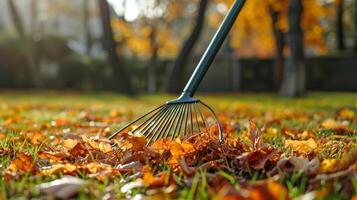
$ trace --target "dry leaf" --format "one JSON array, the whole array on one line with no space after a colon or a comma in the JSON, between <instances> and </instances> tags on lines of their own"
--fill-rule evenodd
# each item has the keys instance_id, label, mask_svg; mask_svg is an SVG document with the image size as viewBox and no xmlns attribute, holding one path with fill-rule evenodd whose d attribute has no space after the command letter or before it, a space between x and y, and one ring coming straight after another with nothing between
<instances>
[{"instance_id":1,"label":"dry leaf","mask_svg":"<svg viewBox=\"0 0 357 200\"><path fill-rule=\"evenodd\" d=\"M290 147L294 152L301 154L307 154L315 151L317 147L317 144L314 139L311 138L307 140L285 140L285 146L286 148Z\"/></svg>"},{"instance_id":2,"label":"dry leaf","mask_svg":"<svg viewBox=\"0 0 357 200\"><path fill-rule=\"evenodd\" d=\"M327 120L323 121L322 126L323 128L328 129L334 129L338 127L339 126L336 120L335 120L331 118L328 118L330 119L325 119Z\"/></svg>"},{"instance_id":3,"label":"dry leaf","mask_svg":"<svg viewBox=\"0 0 357 200\"><path fill-rule=\"evenodd\" d=\"M82 140L94 149L100 151L104 153L107 153L113 151L111 144L103 142L98 142L91 139L83 135L81 136Z\"/></svg>"},{"instance_id":4,"label":"dry leaf","mask_svg":"<svg viewBox=\"0 0 357 200\"><path fill-rule=\"evenodd\" d=\"M249 136L249 137L253 144L253 149L255 150L259 148L260 144L261 137L260 139L261 134L259 129L257 125L252 121L250 119L248 128Z\"/></svg>"}]
</instances>

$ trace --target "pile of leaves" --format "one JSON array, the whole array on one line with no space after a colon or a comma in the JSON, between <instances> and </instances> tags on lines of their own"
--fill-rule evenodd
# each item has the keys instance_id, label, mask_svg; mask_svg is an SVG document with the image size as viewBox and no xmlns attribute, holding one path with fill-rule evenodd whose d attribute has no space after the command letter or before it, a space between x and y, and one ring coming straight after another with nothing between
<instances>
[{"instance_id":1,"label":"pile of leaves","mask_svg":"<svg viewBox=\"0 0 357 200\"><path fill-rule=\"evenodd\" d=\"M282 199L299 198L303 199L322 198L356 198L357 186L356 162L357 158L357 133L356 129L357 119L355 110L347 107L338 109L333 113L310 113L286 110L258 112L254 110L243 108L221 112L220 118L223 124L224 142L219 144L217 127L213 125L208 131L197 133L188 138L178 138L173 141L161 139L150 146L145 146L146 140L144 136L125 133L110 141L106 138L114 129L111 125L126 121L128 114L113 109L107 113L96 113L88 109L28 104L4 106L0 113L1 122L0 135L0 169L1 177L0 188L1 198L12 197L54 197L58 199L81 197L110 199L135 198L232 199ZM43 113L48 110L58 113L55 118L40 120L34 118L36 112ZM297 128L291 121L299 123L318 122L309 128Z\"/></svg>"}]
</instances>

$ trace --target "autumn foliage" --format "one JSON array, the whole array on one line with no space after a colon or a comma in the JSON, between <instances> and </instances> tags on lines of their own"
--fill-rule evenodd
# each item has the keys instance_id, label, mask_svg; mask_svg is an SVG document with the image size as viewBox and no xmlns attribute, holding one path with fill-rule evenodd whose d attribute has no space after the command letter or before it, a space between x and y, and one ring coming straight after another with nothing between
<instances>
[{"instance_id":1,"label":"autumn foliage","mask_svg":"<svg viewBox=\"0 0 357 200\"><path fill-rule=\"evenodd\" d=\"M123 113L118 110L112 110L107 113L99 114L86 109L66 109L66 117L57 117L50 121L40 121L22 114L38 110L55 112L66 108L47 106L39 106L31 104L12 105L1 111L1 122L0 145L2 186L8 196L17 195L17 190L11 185L22 180L43 180L35 184L35 192L30 194L31 184L23 188L27 197L42 195L53 196L60 199L73 197L81 191L90 196L97 198L103 195L113 198L132 198L137 195L143 195L149 198L175 198L180 197L191 198L202 198L231 199L287 199L303 195L305 192L317 198L332 194L337 191L343 192L343 197L350 197L357 192L352 186L355 182L357 153L354 128L357 121L355 111L347 107L336 110L334 116L321 112L312 113L298 111L280 110L262 112L244 107L231 108L227 111L221 111L221 118L224 130L224 141L220 144L217 135L217 127L213 126L206 132L197 133L188 138L178 138L174 140L160 140L148 147L144 136L125 133L110 141L105 136L110 134L109 125L125 121L131 114L127 112ZM286 121L291 120L306 124L310 119L317 120L319 125L304 129L287 126ZM99 190L97 184L102 184L104 188L103 193L94 192ZM335 188L336 181L344 186L340 188Z\"/></svg>"}]
</instances>

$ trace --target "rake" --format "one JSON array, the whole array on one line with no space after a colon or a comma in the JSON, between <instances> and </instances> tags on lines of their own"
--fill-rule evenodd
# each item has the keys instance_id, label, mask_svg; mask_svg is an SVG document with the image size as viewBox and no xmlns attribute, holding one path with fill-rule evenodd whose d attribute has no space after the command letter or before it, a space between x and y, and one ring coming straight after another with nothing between
<instances>
[{"instance_id":1,"label":"rake","mask_svg":"<svg viewBox=\"0 0 357 200\"><path fill-rule=\"evenodd\" d=\"M131 122L124 127L112 134L108 139L113 139L119 134L128 131L133 134L141 134L146 137L148 145L162 138L174 140L177 137L188 137L194 133L208 130L208 122L206 113L210 113L214 120L218 126L218 138L221 143L223 140L222 131L222 127L216 114L211 107L200 100L193 97L199 85L214 59L227 35L228 34L246 0L235 0L230 9L204 53L195 70L189 80L180 96L176 99L167 102L156 109L152 110Z\"/></svg>"}]
</instances>

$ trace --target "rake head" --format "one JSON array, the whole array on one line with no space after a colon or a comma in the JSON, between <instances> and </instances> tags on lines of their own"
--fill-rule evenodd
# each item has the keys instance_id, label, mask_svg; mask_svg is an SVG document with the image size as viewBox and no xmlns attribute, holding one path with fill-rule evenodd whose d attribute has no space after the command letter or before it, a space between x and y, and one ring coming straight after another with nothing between
<instances>
[{"instance_id":1,"label":"rake head","mask_svg":"<svg viewBox=\"0 0 357 200\"><path fill-rule=\"evenodd\" d=\"M213 109L203 102L197 99L191 98L182 98L167 102L159 107L150 111L142 116L136 119L124 127L112 134L109 139L115 138L119 134L128 131L134 134L141 134L145 136L147 140L147 146L162 138L172 140L178 137L188 137L198 132L208 131L209 126L207 119L206 113L210 113L218 127L219 135L219 141L222 142L222 130L221 125Z\"/></svg>"}]
</instances>

